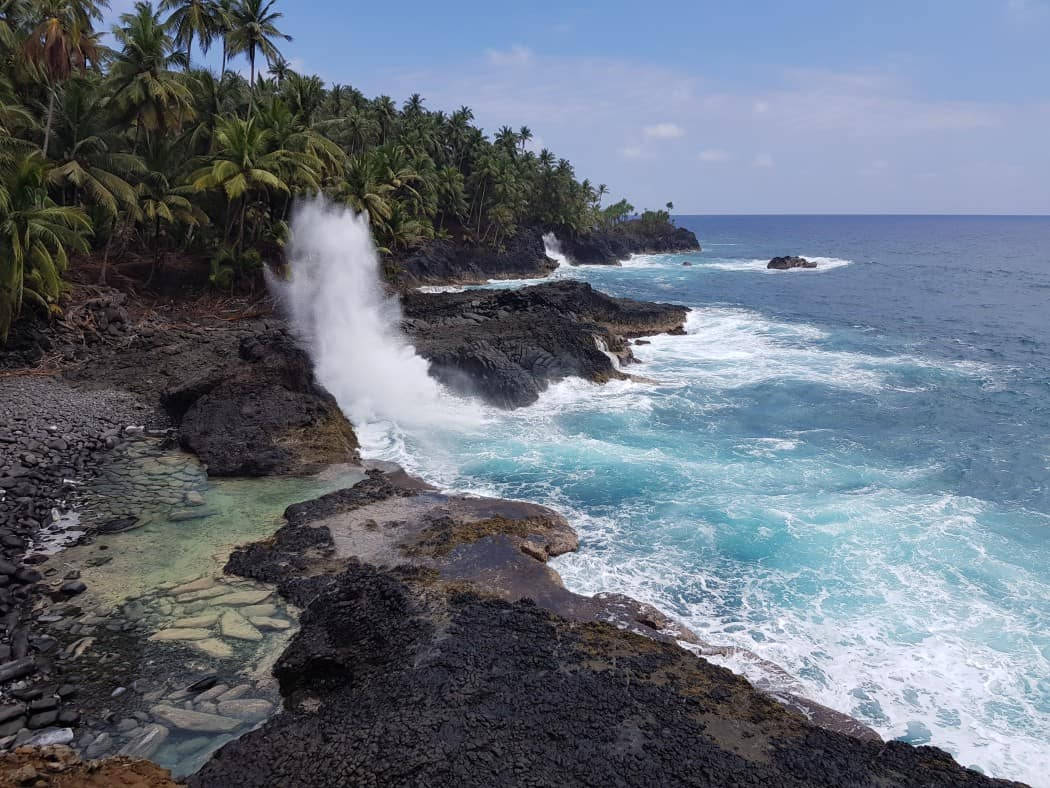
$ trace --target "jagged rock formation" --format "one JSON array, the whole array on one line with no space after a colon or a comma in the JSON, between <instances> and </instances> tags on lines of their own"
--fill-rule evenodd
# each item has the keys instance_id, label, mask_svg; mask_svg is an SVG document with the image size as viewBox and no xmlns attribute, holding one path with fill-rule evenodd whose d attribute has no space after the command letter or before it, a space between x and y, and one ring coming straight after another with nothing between
<instances>
[{"instance_id":1,"label":"jagged rock formation","mask_svg":"<svg viewBox=\"0 0 1050 788\"><path fill-rule=\"evenodd\" d=\"M408 293L403 297L404 327L414 341L417 351L431 362L431 374L457 392L477 395L500 407L516 407L531 404L550 383L574 375L598 382L624 377L603 350L617 355L625 362L632 358L626 338L666 332L681 332L688 311L683 307L614 298L598 292L584 282L560 281L514 290L481 290L436 294Z\"/></svg>"},{"instance_id":2,"label":"jagged rock formation","mask_svg":"<svg viewBox=\"0 0 1050 788\"><path fill-rule=\"evenodd\" d=\"M176 382L162 394L162 403L178 428L181 445L206 462L210 476L256 476L313 472L330 463L357 461L357 444L353 430L331 395L316 382L308 354L284 331L275 331L241 338L237 362L220 365Z\"/></svg>"},{"instance_id":3,"label":"jagged rock formation","mask_svg":"<svg viewBox=\"0 0 1050 788\"><path fill-rule=\"evenodd\" d=\"M546 276L557 267L557 262L547 257L541 231L533 229L521 231L507 242L503 250L484 245L472 245L448 241L436 241L409 255L394 262L398 282L403 288L431 284L478 284L493 279L524 278L537 278Z\"/></svg>"},{"instance_id":4,"label":"jagged rock formation","mask_svg":"<svg viewBox=\"0 0 1050 788\"><path fill-rule=\"evenodd\" d=\"M618 225L610 230L599 230L564 239L559 238L563 252L576 264L615 265L628 258L631 254L668 253L700 251L700 244L694 233L686 229L671 225L655 230L644 225L638 219Z\"/></svg>"}]
</instances>

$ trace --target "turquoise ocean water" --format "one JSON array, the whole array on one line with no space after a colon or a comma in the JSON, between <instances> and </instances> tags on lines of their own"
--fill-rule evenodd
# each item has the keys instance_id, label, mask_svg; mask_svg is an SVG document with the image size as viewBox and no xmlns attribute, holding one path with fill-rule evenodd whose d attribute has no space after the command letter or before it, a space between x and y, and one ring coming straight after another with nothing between
<instances>
[{"instance_id":1,"label":"turquoise ocean water","mask_svg":"<svg viewBox=\"0 0 1050 788\"><path fill-rule=\"evenodd\" d=\"M485 408L480 426L406 432L381 424L365 429L366 449L452 489L526 499L550 505L567 515L582 538L579 552L554 561L569 587L582 593L622 590L676 615L708 642L741 646L783 667L798 681L792 688L868 723L886 737L936 745L989 774L1050 786L1050 318L1050 218L918 217L682 217L705 246L701 254L638 256L621 267L560 268L554 276L580 278L611 294L683 304L691 308L686 337L658 337L634 350L642 363L627 370L648 380L597 386L579 381L557 383L533 407L507 413ZM802 254L819 260L817 271L767 272L764 263L775 254ZM742 657L725 664L761 683L771 680L758 663Z\"/></svg>"}]
</instances>

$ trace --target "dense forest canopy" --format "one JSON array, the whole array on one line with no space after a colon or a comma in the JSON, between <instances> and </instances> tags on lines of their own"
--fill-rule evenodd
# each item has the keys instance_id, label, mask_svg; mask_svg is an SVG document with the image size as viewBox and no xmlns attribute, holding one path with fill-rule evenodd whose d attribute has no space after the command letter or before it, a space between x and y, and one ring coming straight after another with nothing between
<instances>
[{"instance_id":1,"label":"dense forest canopy","mask_svg":"<svg viewBox=\"0 0 1050 788\"><path fill-rule=\"evenodd\" d=\"M502 127L489 139L466 106L450 113L429 110L420 94L412 95L400 106L389 96L369 98L348 84L325 85L319 77L295 72L281 54L287 40L275 0L163 0L157 5L141 1L104 36L101 28L106 0L0 0L0 343L25 304L55 310L71 256L89 253L101 257L100 281L105 282L110 260L132 252L152 258L154 268L173 252L209 257L212 283L225 288L269 261L277 261L287 237L289 212L296 196L321 193L368 215L377 244L388 254L410 249L438 236L498 246L526 225L572 234L626 219L634 209L624 201L602 210L606 187L578 181L569 162L548 150L530 151L531 129ZM216 71L201 66L202 54L222 64ZM236 68L247 63L247 80Z\"/></svg>"}]
</instances>

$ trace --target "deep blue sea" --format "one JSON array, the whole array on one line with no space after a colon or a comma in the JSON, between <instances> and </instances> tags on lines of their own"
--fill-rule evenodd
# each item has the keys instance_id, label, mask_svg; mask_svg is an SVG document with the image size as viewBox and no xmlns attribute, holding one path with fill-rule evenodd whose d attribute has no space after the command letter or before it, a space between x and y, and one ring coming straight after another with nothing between
<instances>
[{"instance_id":1,"label":"deep blue sea","mask_svg":"<svg viewBox=\"0 0 1050 788\"><path fill-rule=\"evenodd\" d=\"M620 267L561 267L554 276L580 278L611 294L683 304L691 308L687 337L662 336L634 350L642 363L627 370L648 380L599 386L572 380L553 386L534 407L508 413L486 409L481 427L368 435L372 450L450 488L538 501L565 513L581 536L580 552L554 561L569 587L580 592L625 591L678 617L710 643L738 645L785 668L805 695L859 718L886 737L936 745L991 775L1050 783L1050 217L680 217L702 239L702 254L639 256ZM768 272L764 262L781 253L818 258L816 271ZM761 683L772 681L758 663L743 656L725 664Z\"/></svg>"}]
</instances>

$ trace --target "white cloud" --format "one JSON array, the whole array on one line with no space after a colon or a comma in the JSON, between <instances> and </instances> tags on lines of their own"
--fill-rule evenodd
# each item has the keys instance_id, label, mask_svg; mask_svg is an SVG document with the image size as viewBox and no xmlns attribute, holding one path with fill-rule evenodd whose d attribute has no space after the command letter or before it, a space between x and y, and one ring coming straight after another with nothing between
<instances>
[{"instance_id":1,"label":"white cloud","mask_svg":"<svg viewBox=\"0 0 1050 788\"><path fill-rule=\"evenodd\" d=\"M651 154L648 153L640 147L634 146L628 146L626 147L620 148L619 152L622 157L628 159L635 159L650 158Z\"/></svg>"},{"instance_id":2,"label":"white cloud","mask_svg":"<svg viewBox=\"0 0 1050 788\"><path fill-rule=\"evenodd\" d=\"M657 139L667 139L680 138L685 135L685 129L674 123L661 123L644 127L643 132L646 137Z\"/></svg>"},{"instance_id":3,"label":"white cloud","mask_svg":"<svg viewBox=\"0 0 1050 788\"><path fill-rule=\"evenodd\" d=\"M534 59L534 54L532 50L522 45L514 45L508 50L502 50L490 49L486 51L486 55L490 63L499 66L505 66L524 65L529 63Z\"/></svg>"},{"instance_id":4,"label":"white cloud","mask_svg":"<svg viewBox=\"0 0 1050 788\"><path fill-rule=\"evenodd\" d=\"M684 213L697 209L749 212L791 209L803 212L888 210L943 211L985 209L1048 210L1045 182L1050 182L1050 161L1045 154L1045 129L1050 127L1050 100L962 101L926 97L901 74L770 71L757 87L744 89L687 72L628 59L535 54L521 67L497 69L481 58L437 70L417 70L359 85L368 93L403 96L419 90L433 109L453 110L464 103L473 108L479 124L490 130L506 125L529 125L555 153L572 161L579 176L609 184L615 197L626 196L635 204L661 205L674 192ZM701 145L674 155L660 150L659 139L644 136L640 117L673 124L712 141L712 152L723 141L732 141L732 160L744 167L717 166ZM882 178L865 177L860 171L879 159L892 163ZM717 205L701 202L703 194L717 194ZM922 172L940 172L940 179L920 180ZM1007 176L1012 164L1023 165L1021 175ZM976 172L973 161L987 161L988 167ZM695 185L701 172L706 180L703 191ZM645 179L638 179L639 164L644 163Z\"/></svg>"},{"instance_id":5,"label":"white cloud","mask_svg":"<svg viewBox=\"0 0 1050 788\"><path fill-rule=\"evenodd\" d=\"M698 157L701 162L710 163L719 163L728 161L731 157L726 151L718 149L708 149L701 151Z\"/></svg>"}]
</instances>

